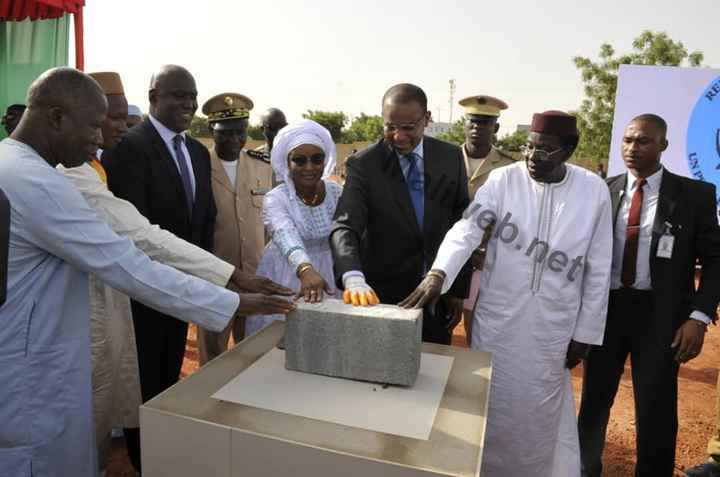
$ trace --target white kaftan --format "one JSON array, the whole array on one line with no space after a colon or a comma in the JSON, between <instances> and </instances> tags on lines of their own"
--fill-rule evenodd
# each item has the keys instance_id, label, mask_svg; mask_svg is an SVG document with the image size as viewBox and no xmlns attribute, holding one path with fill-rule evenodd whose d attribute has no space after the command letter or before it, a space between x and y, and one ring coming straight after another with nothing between
<instances>
[{"instance_id":1,"label":"white kaftan","mask_svg":"<svg viewBox=\"0 0 720 477\"><path fill-rule=\"evenodd\" d=\"M337 294L334 285L333 264L329 241L329 235L333 216L343 188L331 180L324 180L326 196L322 204L312 207L303 204L295 195L294 189L289 189L286 184L279 185L266 195L263 204L263 218L266 229L272 238L265 248L256 273L295 291L300 291L300 282L296 275L297 266L302 263L311 263L316 271L323 277L331 289L331 296ZM246 320L246 336L253 334L276 320L284 320L284 315L251 315Z\"/></svg>"},{"instance_id":2,"label":"white kaftan","mask_svg":"<svg viewBox=\"0 0 720 477\"><path fill-rule=\"evenodd\" d=\"M92 416L89 297L88 274L92 272L106 283L163 312L220 331L226 326L238 306L238 295L150 260L127 239L119 237L98 217L72 183L28 146L11 138L0 142L0 186L11 201L11 219L7 301L0 309L0 471L4 477L49 477L54 476L95 477L97 470Z\"/></svg>"},{"instance_id":3,"label":"white kaftan","mask_svg":"<svg viewBox=\"0 0 720 477\"><path fill-rule=\"evenodd\" d=\"M560 183L548 184L536 182L530 177L524 162L491 171L489 179L479 190L464 216L446 235L432 268L446 271L445 292L483 237L483 229L494 214L497 219L482 273L479 295L474 314L472 347L493 353L493 369L485 447L481 476L531 475L535 477L580 477L579 446L570 373L564 364L570 340L590 344L601 345L604 334L612 255L612 231L610 197L606 184L593 173L568 163L565 177Z\"/></svg>"},{"instance_id":4,"label":"white kaftan","mask_svg":"<svg viewBox=\"0 0 720 477\"><path fill-rule=\"evenodd\" d=\"M113 426L139 427L139 406L142 404L134 329L132 319L130 300L126 295L106 285L94 275L90 275L90 301L93 413L96 437L100 449L107 451L107 438ZM74 168L57 167L77 188L101 220L105 221L117 234L130 238L136 246L152 259L220 286L226 286L235 268L202 249L181 239L151 223L129 202L114 196L93 167L87 163Z\"/></svg>"}]
</instances>

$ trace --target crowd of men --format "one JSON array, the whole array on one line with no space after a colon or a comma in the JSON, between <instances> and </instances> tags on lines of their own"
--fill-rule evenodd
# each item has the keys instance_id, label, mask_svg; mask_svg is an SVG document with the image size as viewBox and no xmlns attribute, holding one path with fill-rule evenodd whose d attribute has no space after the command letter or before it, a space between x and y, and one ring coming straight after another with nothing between
<instances>
[{"instance_id":1,"label":"crowd of men","mask_svg":"<svg viewBox=\"0 0 720 477\"><path fill-rule=\"evenodd\" d=\"M568 163L580 140L575 117L555 109L534 115L522 161L492 145L505 102L484 94L463 99L466 142L460 147L423 135L430 119L425 92L413 84L392 85L382 97L383 138L347 159L344 187L329 236L336 283L349 304L370 305L378 301L423 309L423 341L449 345L454 327L463 319L471 348L493 352L493 373L482 476L601 476L606 426L627 356L631 358L637 433L637 476L673 476L677 428L677 379L679 366L700 354L707 325L714 319L720 295L720 238L713 185L677 176L662 166L660 157L668 147L666 120L650 112L641 112L625 127L621 152L627 171L605 181L597 174ZM138 406L178 382L189 322L197 323L201 365L215 358L245 336L245 317L251 314L286 314L294 308L291 290L254 274L267 241L262 215L263 196L276 185L269 162L275 136L288 122L276 107L262 116L266 144L254 150L245 149L252 99L237 93L217 93L203 105L214 142L212 151L186 133L198 107L196 81L186 68L167 64L151 75L147 117L127 102L120 75L108 72L85 74L66 67L45 72L29 87L26 107L10 106L2 121L10 136L0 144L0 241L4 242L0 255L0 383L0 466L8 476L41 475L95 476L106 468L112 427L123 426L130 462L141 473ZM569 370L585 360L581 410L576 418ZM719 467L710 462L687 472L693 476L713 476ZM702 267L699 283L695 284L696 263Z\"/></svg>"}]
</instances>

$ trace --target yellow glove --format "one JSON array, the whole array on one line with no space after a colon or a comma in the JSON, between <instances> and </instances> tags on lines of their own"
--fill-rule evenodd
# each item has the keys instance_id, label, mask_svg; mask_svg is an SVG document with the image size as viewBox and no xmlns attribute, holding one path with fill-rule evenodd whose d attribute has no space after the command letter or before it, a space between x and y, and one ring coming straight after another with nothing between
<instances>
[{"instance_id":1,"label":"yellow glove","mask_svg":"<svg viewBox=\"0 0 720 477\"><path fill-rule=\"evenodd\" d=\"M379 304L380 301L373 289L365 282L364 276L360 275L352 275L344 278L344 284L345 290L343 294L343 300L345 304L351 304L354 306L370 306Z\"/></svg>"}]
</instances>

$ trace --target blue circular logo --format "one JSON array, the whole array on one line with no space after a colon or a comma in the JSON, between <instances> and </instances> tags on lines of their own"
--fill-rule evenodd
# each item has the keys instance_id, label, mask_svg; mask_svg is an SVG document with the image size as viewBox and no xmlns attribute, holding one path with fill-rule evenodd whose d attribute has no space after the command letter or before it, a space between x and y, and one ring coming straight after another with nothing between
<instances>
[{"instance_id":1,"label":"blue circular logo","mask_svg":"<svg viewBox=\"0 0 720 477\"><path fill-rule=\"evenodd\" d=\"M687 129L687 159L690 172L697 179L709 182L716 186L718 196L715 198L720 206L720 77L713 80L702 93L693 109Z\"/></svg>"}]
</instances>

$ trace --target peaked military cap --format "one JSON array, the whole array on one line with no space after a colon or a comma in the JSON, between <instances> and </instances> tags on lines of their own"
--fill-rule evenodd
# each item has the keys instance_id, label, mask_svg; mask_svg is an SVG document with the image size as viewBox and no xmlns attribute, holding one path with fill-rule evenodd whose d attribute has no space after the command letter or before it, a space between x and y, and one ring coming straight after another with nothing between
<instances>
[{"instance_id":1,"label":"peaked military cap","mask_svg":"<svg viewBox=\"0 0 720 477\"><path fill-rule=\"evenodd\" d=\"M465 114L491 116L500 117L500 111L508 108L508 105L503 101L495 97L484 95L475 95L460 100L459 103L464 109Z\"/></svg>"}]
</instances>

